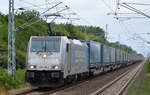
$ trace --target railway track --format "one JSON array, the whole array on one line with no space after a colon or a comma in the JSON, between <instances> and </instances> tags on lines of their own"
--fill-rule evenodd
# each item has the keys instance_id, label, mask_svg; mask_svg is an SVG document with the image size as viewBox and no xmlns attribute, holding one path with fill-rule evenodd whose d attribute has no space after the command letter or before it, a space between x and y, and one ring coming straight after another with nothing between
<instances>
[{"instance_id":1,"label":"railway track","mask_svg":"<svg viewBox=\"0 0 150 95\"><path fill-rule=\"evenodd\" d=\"M136 66L140 64L134 64L136 65L132 65L128 67L124 68L111 72L107 73L96 78L85 82L80 84L81 85L77 85L70 88L65 89L61 91L51 94L48 95L93 95L91 94L95 95L92 93L98 90L98 89L104 87L108 82L109 84L112 80L117 79L115 78L121 76L123 77L132 70L132 69L138 67ZM110 93L110 90L109 92L110 94L111 95L117 95L115 94ZM104 95L109 95L109 94L101 94Z\"/></svg>"},{"instance_id":2,"label":"railway track","mask_svg":"<svg viewBox=\"0 0 150 95\"><path fill-rule=\"evenodd\" d=\"M18 93L12 94L9 95L48 95L56 92L59 91L66 89L74 85L80 84L81 83L85 81L87 80L85 80L83 81L78 81L80 82L70 84L63 87L61 87L56 89L52 88L54 89L48 88L37 88L26 90L23 91Z\"/></svg>"},{"instance_id":3,"label":"railway track","mask_svg":"<svg viewBox=\"0 0 150 95\"><path fill-rule=\"evenodd\" d=\"M115 78L120 76L120 78L124 77L132 68L137 66L139 64L136 64L123 68L110 72L103 74L99 76L97 76L93 78L91 78L84 80L76 82L73 83L56 89L50 89L44 90L40 88L33 89L15 94L10 94L13 95L91 95L89 94L94 95L100 95L98 94L94 94L96 93L95 91L100 88L100 87L104 89L104 85L106 85L106 84L111 82ZM108 88L107 86L106 88ZM119 81L119 78L118 79ZM117 79L116 80L117 82Z\"/></svg>"},{"instance_id":4,"label":"railway track","mask_svg":"<svg viewBox=\"0 0 150 95\"><path fill-rule=\"evenodd\" d=\"M22 91L18 93L12 94L9 95L49 95L62 90L72 87L72 86L80 84L87 81L91 79L92 79L94 78L89 78L89 79L82 80L80 81L74 82L71 84L69 84L59 88L35 88ZM97 77L93 77L95 78Z\"/></svg>"},{"instance_id":5,"label":"railway track","mask_svg":"<svg viewBox=\"0 0 150 95\"><path fill-rule=\"evenodd\" d=\"M105 85L104 86L93 93L90 95L123 95L123 94L128 86L135 77L137 75L141 72L142 69L144 64L140 64L138 67L131 71L132 70L129 70L124 73L107 84Z\"/></svg>"},{"instance_id":6,"label":"railway track","mask_svg":"<svg viewBox=\"0 0 150 95\"><path fill-rule=\"evenodd\" d=\"M26 95L30 93L35 92L41 90L38 88L30 88L32 89L23 90L23 91L12 94L9 95Z\"/></svg>"}]
</instances>

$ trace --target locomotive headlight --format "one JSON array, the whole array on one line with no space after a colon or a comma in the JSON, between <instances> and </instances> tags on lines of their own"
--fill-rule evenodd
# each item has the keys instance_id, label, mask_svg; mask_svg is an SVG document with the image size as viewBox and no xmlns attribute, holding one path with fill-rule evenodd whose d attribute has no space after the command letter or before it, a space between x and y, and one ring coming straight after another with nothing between
<instances>
[{"instance_id":1,"label":"locomotive headlight","mask_svg":"<svg viewBox=\"0 0 150 95\"><path fill-rule=\"evenodd\" d=\"M36 68L36 66L32 65L29 67L32 69Z\"/></svg>"},{"instance_id":2,"label":"locomotive headlight","mask_svg":"<svg viewBox=\"0 0 150 95\"><path fill-rule=\"evenodd\" d=\"M54 69L58 69L60 67L56 66L55 67Z\"/></svg>"},{"instance_id":3,"label":"locomotive headlight","mask_svg":"<svg viewBox=\"0 0 150 95\"><path fill-rule=\"evenodd\" d=\"M45 54L44 53L43 58L46 58L48 56Z\"/></svg>"},{"instance_id":4,"label":"locomotive headlight","mask_svg":"<svg viewBox=\"0 0 150 95\"><path fill-rule=\"evenodd\" d=\"M59 69L59 66L55 66L57 65L51 67L56 70Z\"/></svg>"}]
</instances>

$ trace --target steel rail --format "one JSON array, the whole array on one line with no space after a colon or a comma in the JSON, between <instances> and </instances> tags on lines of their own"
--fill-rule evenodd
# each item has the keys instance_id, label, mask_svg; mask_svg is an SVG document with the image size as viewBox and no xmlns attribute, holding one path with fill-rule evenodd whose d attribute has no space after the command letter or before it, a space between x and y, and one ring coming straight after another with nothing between
<instances>
[{"instance_id":1,"label":"steel rail","mask_svg":"<svg viewBox=\"0 0 150 95\"><path fill-rule=\"evenodd\" d=\"M123 95L123 94L129 85L138 74L139 73L143 70L141 69L139 70L137 70L135 74L134 73L133 77L130 78L126 83L119 91L116 95ZM142 66L142 68L143 68L143 67Z\"/></svg>"},{"instance_id":2,"label":"steel rail","mask_svg":"<svg viewBox=\"0 0 150 95\"><path fill-rule=\"evenodd\" d=\"M106 89L110 87L114 84L125 76L131 71L129 69L128 71L124 73L112 81L105 85L104 86L93 93L89 95L98 95L105 91ZM128 86L138 73L139 72L142 70L139 71L140 68L138 68L138 70L136 72L126 83L119 91L116 95L122 95L122 94Z\"/></svg>"},{"instance_id":3,"label":"steel rail","mask_svg":"<svg viewBox=\"0 0 150 95\"><path fill-rule=\"evenodd\" d=\"M131 71L129 69L128 71L122 74L118 77L112 81L105 85L104 86L93 93L90 95L98 95L111 86L115 83L126 75Z\"/></svg>"}]
</instances>

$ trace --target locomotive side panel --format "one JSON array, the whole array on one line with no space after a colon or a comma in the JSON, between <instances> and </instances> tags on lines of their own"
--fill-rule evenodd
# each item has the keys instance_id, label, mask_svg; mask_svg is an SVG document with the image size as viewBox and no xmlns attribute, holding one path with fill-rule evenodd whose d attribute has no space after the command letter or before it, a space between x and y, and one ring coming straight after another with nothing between
<instances>
[{"instance_id":1,"label":"locomotive side panel","mask_svg":"<svg viewBox=\"0 0 150 95\"><path fill-rule=\"evenodd\" d=\"M111 64L115 64L116 62L116 53L115 48L111 48L110 46L110 52L111 50L110 56L111 54L110 58L111 60Z\"/></svg>"},{"instance_id":2,"label":"locomotive side panel","mask_svg":"<svg viewBox=\"0 0 150 95\"><path fill-rule=\"evenodd\" d=\"M103 45L103 51L102 49L103 53L103 64L105 65L109 65L110 63L110 48L108 47L109 46Z\"/></svg>"},{"instance_id":3,"label":"locomotive side panel","mask_svg":"<svg viewBox=\"0 0 150 95\"><path fill-rule=\"evenodd\" d=\"M88 72L89 71L88 67L89 63L88 65L87 51L87 46L85 44L79 45L72 43L71 44L71 48L70 46L71 50L70 54L71 58L71 62L70 60L71 64L70 62L71 66L71 69L70 74L74 75L72 74L78 74L84 72Z\"/></svg>"}]
</instances>

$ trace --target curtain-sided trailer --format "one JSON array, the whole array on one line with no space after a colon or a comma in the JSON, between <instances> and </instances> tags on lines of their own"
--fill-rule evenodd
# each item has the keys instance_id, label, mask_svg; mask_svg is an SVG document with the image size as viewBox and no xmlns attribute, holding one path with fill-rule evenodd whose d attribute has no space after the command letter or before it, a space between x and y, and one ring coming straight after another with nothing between
<instances>
[{"instance_id":1,"label":"curtain-sided trailer","mask_svg":"<svg viewBox=\"0 0 150 95\"><path fill-rule=\"evenodd\" d=\"M97 42L92 41L82 40L82 42L87 44L88 48L88 53L89 57L88 55L89 61L89 66L90 72L95 73L96 71L96 74L101 72L115 69L118 67L119 67L128 60L126 58L125 52L122 51L115 48L110 47L106 45L101 44Z\"/></svg>"},{"instance_id":2,"label":"curtain-sided trailer","mask_svg":"<svg viewBox=\"0 0 150 95\"><path fill-rule=\"evenodd\" d=\"M112 47L106 46L108 45L101 44L97 42L92 41L82 40L82 42L86 43L88 47L89 63L89 68L92 73L99 72L100 74L100 72L112 70L118 68L122 66L129 65L127 64L133 63L134 60L138 60L135 58L139 58L136 56L133 55L135 54L130 54L122 50L117 49Z\"/></svg>"},{"instance_id":3,"label":"curtain-sided trailer","mask_svg":"<svg viewBox=\"0 0 150 95\"><path fill-rule=\"evenodd\" d=\"M98 68L99 65L101 65L101 44L97 42L91 41L81 41L87 44L88 48L88 53L89 57L88 55L89 59L89 68L92 68L90 69L94 68Z\"/></svg>"},{"instance_id":4,"label":"curtain-sided trailer","mask_svg":"<svg viewBox=\"0 0 150 95\"><path fill-rule=\"evenodd\" d=\"M83 43L87 44L88 48L88 53L89 57L88 55L89 61L89 66L90 74L95 75L100 73L100 71L101 73L103 69L102 68L102 63L101 59L102 57L101 53L102 51L101 50L102 48L100 43L94 41L82 40Z\"/></svg>"}]
</instances>

